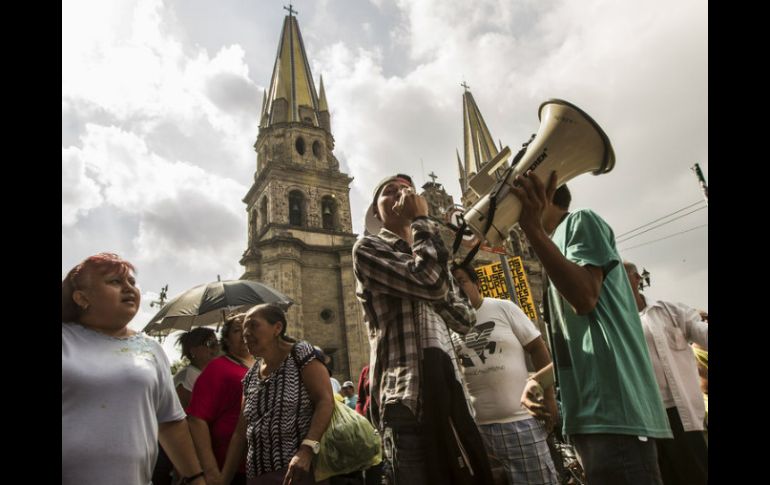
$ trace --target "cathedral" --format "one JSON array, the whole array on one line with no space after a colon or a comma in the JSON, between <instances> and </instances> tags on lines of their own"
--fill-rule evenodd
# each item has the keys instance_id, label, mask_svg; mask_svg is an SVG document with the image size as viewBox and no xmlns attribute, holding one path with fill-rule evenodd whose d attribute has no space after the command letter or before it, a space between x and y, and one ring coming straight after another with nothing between
<instances>
[{"instance_id":1,"label":"cathedral","mask_svg":"<svg viewBox=\"0 0 770 485\"><path fill-rule=\"evenodd\" d=\"M349 191L352 178L341 171L334 155L334 140L322 76L316 89L297 20L290 10L284 21L269 87L263 96L258 135L254 147L256 154L256 169L252 185L243 199L248 215L248 245L239 263L246 268L241 278L261 281L291 297L296 303L289 309L287 334L319 346L332 357L332 374L339 380L357 381L361 368L369 362L369 346L361 308L356 297L351 252L357 237L352 231ZM467 180L499 152L471 94L466 85L463 96L464 162L458 157L463 204L466 208L476 199L467 186ZM504 249L509 255L522 256L536 306L540 307L542 268L516 226ZM452 197L434 180L422 186L432 216L443 220L456 205ZM474 260L475 267L500 261L498 254L480 251ZM441 234L450 249L454 236L446 227ZM464 257L469 248L463 247L457 257Z\"/></svg>"},{"instance_id":2,"label":"cathedral","mask_svg":"<svg viewBox=\"0 0 770 485\"><path fill-rule=\"evenodd\" d=\"M321 77L317 92L296 17L290 13L285 17L269 89L264 94L258 135L254 147L256 154L256 170L252 185L244 199L248 216L248 244L240 262L246 268L241 278L261 281L291 297L296 303L289 309L287 334L321 347L332 359L333 374L340 380L357 380L361 369L369 361L369 346L361 309L355 294L355 280L352 267L352 248L358 236L352 232L349 192L352 178L339 170L339 163L335 157L330 114Z\"/></svg>"}]
</instances>

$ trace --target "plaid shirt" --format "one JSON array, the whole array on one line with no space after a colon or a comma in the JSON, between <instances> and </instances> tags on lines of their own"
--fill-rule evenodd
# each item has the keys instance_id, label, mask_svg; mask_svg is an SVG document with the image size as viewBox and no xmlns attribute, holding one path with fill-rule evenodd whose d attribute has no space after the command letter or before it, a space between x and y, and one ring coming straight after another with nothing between
<instances>
[{"instance_id":1,"label":"plaid shirt","mask_svg":"<svg viewBox=\"0 0 770 485\"><path fill-rule=\"evenodd\" d=\"M463 383L447 327L463 335L475 324L475 310L459 296L448 268L449 254L434 224L425 217L418 217L411 224L413 247L392 232L384 228L375 236L367 236L357 241L353 249L353 263L357 284L356 293L364 308L364 317L368 330L371 349L370 360L370 390L373 420L381 427L385 404L399 402L407 406L420 420L420 366L423 348L436 347L448 354L453 363L456 379Z\"/></svg>"}]
</instances>

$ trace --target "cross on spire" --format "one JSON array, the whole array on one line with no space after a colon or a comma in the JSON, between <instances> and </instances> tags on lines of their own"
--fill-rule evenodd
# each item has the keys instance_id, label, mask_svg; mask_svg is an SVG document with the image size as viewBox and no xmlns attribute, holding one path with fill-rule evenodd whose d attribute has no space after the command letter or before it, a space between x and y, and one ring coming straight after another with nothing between
<instances>
[{"instance_id":1,"label":"cross on spire","mask_svg":"<svg viewBox=\"0 0 770 485\"><path fill-rule=\"evenodd\" d=\"M292 16L292 14L296 14L299 12L295 10L294 10L291 3L290 2L288 8L285 6L283 6L284 9L288 11L289 11L289 15Z\"/></svg>"},{"instance_id":2,"label":"cross on spire","mask_svg":"<svg viewBox=\"0 0 770 485\"><path fill-rule=\"evenodd\" d=\"M470 88L469 87L465 81L464 81L460 84L463 88L464 86L465 91L468 92L466 91Z\"/></svg>"},{"instance_id":3,"label":"cross on spire","mask_svg":"<svg viewBox=\"0 0 770 485\"><path fill-rule=\"evenodd\" d=\"M437 177L433 171L427 175L432 179L432 183L436 184L435 183L435 180Z\"/></svg>"}]
</instances>

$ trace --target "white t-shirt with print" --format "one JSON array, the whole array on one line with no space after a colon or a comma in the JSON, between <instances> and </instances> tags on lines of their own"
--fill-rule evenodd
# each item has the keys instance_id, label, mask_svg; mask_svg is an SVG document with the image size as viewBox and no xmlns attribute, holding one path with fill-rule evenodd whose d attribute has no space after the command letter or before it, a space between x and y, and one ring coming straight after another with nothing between
<instances>
[{"instance_id":1,"label":"white t-shirt with print","mask_svg":"<svg viewBox=\"0 0 770 485\"><path fill-rule=\"evenodd\" d=\"M526 365L524 346L540 336L540 332L522 310L511 301L491 298L484 298L478 310L476 324L465 336L454 334L453 340L458 349L464 377L478 424L503 423L526 419L531 417L519 402L528 376Z\"/></svg>"}]
</instances>

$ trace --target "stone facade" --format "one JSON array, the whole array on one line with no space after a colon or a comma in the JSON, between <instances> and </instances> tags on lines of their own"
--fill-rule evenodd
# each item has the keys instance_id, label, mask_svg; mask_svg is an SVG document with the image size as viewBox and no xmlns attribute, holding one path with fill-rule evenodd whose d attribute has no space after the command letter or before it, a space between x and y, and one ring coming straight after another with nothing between
<instances>
[{"instance_id":1,"label":"stone facade","mask_svg":"<svg viewBox=\"0 0 770 485\"><path fill-rule=\"evenodd\" d=\"M356 380L362 367L368 362L369 349L360 308L355 297L355 282L352 272L352 248L356 238L352 231L348 184L353 180L338 169L339 165L332 152L333 140L330 134L319 128L305 126L300 123L288 123L261 130L256 144L258 168L252 188L244 199L249 215L249 246L240 262L247 268L242 278L259 280L285 293L296 302L289 311L289 333L323 348L333 358L333 371L339 380ZM292 204L296 204L294 214L299 220L292 220ZM311 146L315 144L321 147L314 152ZM299 153L304 142L304 154Z\"/></svg>"}]
</instances>

